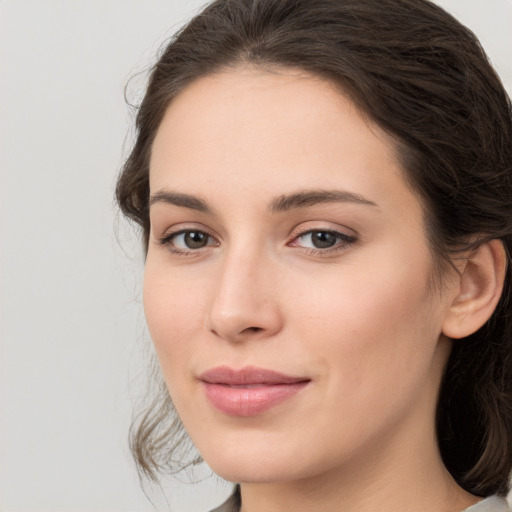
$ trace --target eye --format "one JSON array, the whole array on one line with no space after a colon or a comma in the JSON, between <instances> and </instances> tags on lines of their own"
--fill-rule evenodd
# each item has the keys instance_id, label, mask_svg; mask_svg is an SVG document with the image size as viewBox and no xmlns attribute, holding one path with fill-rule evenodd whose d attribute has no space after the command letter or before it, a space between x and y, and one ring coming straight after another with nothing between
<instances>
[{"instance_id":1,"label":"eye","mask_svg":"<svg viewBox=\"0 0 512 512\"><path fill-rule=\"evenodd\" d=\"M173 233L167 235L160 240L160 245L167 245L173 252L180 253L187 253L193 251L199 250L208 246L218 245L216 240L209 234L203 231L189 229L191 230L183 230Z\"/></svg>"},{"instance_id":2,"label":"eye","mask_svg":"<svg viewBox=\"0 0 512 512\"><path fill-rule=\"evenodd\" d=\"M356 238L347 234L332 230L325 230L319 229L317 230L310 230L296 237L289 245L313 250L314 251L322 251L326 252L330 249L342 248L355 242Z\"/></svg>"}]
</instances>

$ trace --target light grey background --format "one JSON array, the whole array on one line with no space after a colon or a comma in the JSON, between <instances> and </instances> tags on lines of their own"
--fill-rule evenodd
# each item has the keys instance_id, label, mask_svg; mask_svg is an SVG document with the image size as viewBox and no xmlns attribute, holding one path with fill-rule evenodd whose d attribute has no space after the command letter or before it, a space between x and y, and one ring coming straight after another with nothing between
<instances>
[{"instance_id":1,"label":"light grey background","mask_svg":"<svg viewBox=\"0 0 512 512\"><path fill-rule=\"evenodd\" d=\"M0 403L0 512L138 512L155 510L140 489L126 441L133 400L142 393L149 342L145 333L140 298L141 262L137 238L116 215L112 195L116 175L129 146L131 119L123 98L123 89L129 77L149 67L161 43L205 2L197 0L0 0L0 190L1 254L0 295L1 302ZM478 34L511 92L512 88L512 2L508 0L439 0ZM211 481L198 485L182 485L173 481L165 491L173 511L206 511L230 490ZM144 73L130 82L130 96L136 100L144 85ZM160 491L151 495L162 511L167 505ZM116 223L122 248L116 237Z\"/></svg>"}]
</instances>

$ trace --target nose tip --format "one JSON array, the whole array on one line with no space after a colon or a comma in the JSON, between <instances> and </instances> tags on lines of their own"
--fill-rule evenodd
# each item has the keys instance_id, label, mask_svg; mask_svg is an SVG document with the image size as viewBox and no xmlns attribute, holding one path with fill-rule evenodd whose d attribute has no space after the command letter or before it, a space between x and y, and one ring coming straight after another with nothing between
<instances>
[{"instance_id":1,"label":"nose tip","mask_svg":"<svg viewBox=\"0 0 512 512\"><path fill-rule=\"evenodd\" d=\"M279 330L280 320L275 312L268 306L266 311L260 307L250 306L248 303L245 310L238 301L236 308L224 309L222 312L213 310L209 320L209 330L216 336L231 342L236 342L254 338L264 338L272 336Z\"/></svg>"},{"instance_id":2,"label":"nose tip","mask_svg":"<svg viewBox=\"0 0 512 512\"><path fill-rule=\"evenodd\" d=\"M277 333L283 324L278 304L276 290L268 279L258 279L256 275L257 269L253 264L245 270L239 264L236 267L227 267L219 278L217 290L212 302L208 323L208 329L216 336L231 342L236 342L248 339L260 339L269 337ZM272 274L267 272L267 276Z\"/></svg>"},{"instance_id":3,"label":"nose tip","mask_svg":"<svg viewBox=\"0 0 512 512\"><path fill-rule=\"evenodd\" d=\"M215 316L210 323L210 331L218 337L231 341L240 341L246 338L261 336L264 336L271 333L270 329L257 326L246 326L248 322L241 317L236 315Z\"/></svg>"}]
</instances>

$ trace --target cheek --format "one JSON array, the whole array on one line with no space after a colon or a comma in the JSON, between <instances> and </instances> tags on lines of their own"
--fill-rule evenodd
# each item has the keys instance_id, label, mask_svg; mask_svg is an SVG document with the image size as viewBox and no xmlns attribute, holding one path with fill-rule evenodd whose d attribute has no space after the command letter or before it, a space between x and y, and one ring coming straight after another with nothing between
<instances>
[{"instance_id":1,"label":"cheek","mask_svg":"<svg viewBox=\"0 0 512 512\"><path fill-rule=\"evenodd\" d=\"M318 284L304 283L301 288L306 291L295 298L294 316L297 329L297 338L308 344L308 348L322 366L329 369L331 377L329 385L370 396L377 396L376 389L382 389L385 382L394 387L414 385L412 380L425 378L439 335L428 284L427 267L421 265L408 267L405 263L399 268L381 267L373 271L364 266L347 269L339 275L332 275L319 290Z\"/></svg>"},{"instance_id":2,"label":"cheek","mask_svg":"<svg viewBox=\"0 0 512 512\"><path fill-rule=\"evenodd\" d=\"M194 349L194 340L198 337L194 335L205 325L204 306L207 296L204 280L186 279L180 276L179 270L170 272L165 266L153 261L148 258L144 276L144 285L143 298L145 315L148 328L165 375L167 375L166 366L178 364Z\"/></svg>"}]
</instances>

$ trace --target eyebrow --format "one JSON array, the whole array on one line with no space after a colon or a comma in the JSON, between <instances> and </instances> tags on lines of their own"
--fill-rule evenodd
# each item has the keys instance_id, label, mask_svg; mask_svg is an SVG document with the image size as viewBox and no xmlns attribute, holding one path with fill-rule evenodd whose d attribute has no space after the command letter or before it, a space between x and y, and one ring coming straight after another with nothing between
<instances>
[{"instance_id":1,"label":"eyebrow","mask_svg":"<svg viewBox=\"0 0 512 512\"><path fill-rule=\"evenodd\" d=\"M206 202L192 195L162 190L161 190L151 195L149 202L149 206L159 203L169 204L194 210L205 213L213 213Z\"/></svg>"},{"instance_id":2,"label":"eyebrow","mask_svg":"<svg viewBox=\"0 0 512 512\"><path fill-rule=\"evenodd\" d=\"M378 205L372 201L359 194L342 190L305 190L290 194L278 196L270 202L269 209L273 212L280 212L309 207L319 204L337 202L346 202L371 206L379 208ZM214 213L204 200L192 195L165 190L161 190L151 195L149 202L149 206L159 203L169 204L194 210L205 213Z\"/></svg>"},{"instance_id":3,"label":"eyebrow","mask_svg":"<svg viewBox=\"0 0 512 512\"><path fill-rule=\"evenodd\" d=\"M336 202L346 202L372 206L378 208L378 205L359 194L342 190L306 190L286 195L282 195L273 200L270 205L271 211L276 212L287 211L292 209L310 207L318 204Z\"/></svg>"}]
</instances>

